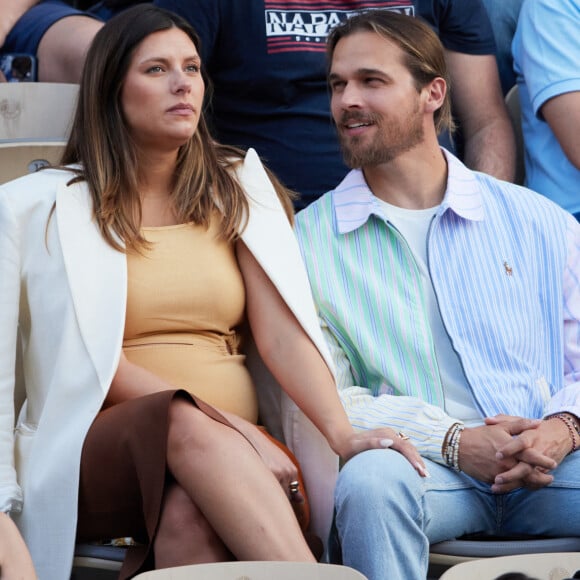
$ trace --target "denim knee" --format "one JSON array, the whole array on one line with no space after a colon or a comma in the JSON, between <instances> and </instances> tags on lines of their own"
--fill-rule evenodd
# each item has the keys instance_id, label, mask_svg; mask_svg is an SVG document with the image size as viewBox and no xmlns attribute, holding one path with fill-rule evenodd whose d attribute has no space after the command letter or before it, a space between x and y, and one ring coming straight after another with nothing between
<instances>
[{"instance_id":1,"label":"denim knee","mask_svg":"<svg viewBox=\"0 0 580 580\"><path fill-rule=\"evenodd\" d=\"M423 510L424 486L420 476L402 455L392 450L371 450L358 455L347 463L339 474L336 491L336 539L342 551L342 562L360 571L368 578L374 580L404 580L425 578L428 564L428 542L423 530L424 515Z\"/></svg>"},{"instance_id":2,"label":"denim knee","mask_svg":"<svg viewBox=\"0 0 580 580\"><path fill-rule=\"evenodd\" d=\"M335 501L338 514L344 509L356 511L362 513L376 514L378 510L382 511L390 505L396 505L400 508L406 505L415 512L418 508L424 491L420 477L404 456L395 451L387 449L366 451L354 457L343 467L339 475L335 493Z\"/></svg>"}]
</instances>

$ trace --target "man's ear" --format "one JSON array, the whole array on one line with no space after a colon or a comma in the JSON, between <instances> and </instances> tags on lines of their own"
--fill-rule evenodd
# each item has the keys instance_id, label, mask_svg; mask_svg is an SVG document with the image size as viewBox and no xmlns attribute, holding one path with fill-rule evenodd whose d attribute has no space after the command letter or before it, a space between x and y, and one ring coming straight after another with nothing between
<instances>
[{"instance_id":1,"label":"man's ear","mask_svg":"<svg viewBox=\"0 0 580 580\"><path fill-rule=\"evenodd\" d=\"M441 77L435 77L429 84L424 87L423 91L425 95L425 112L435 113L439 109L440 109L444 102L447 90L447 85L445 80Z\"/></svg>"}]
</instances>

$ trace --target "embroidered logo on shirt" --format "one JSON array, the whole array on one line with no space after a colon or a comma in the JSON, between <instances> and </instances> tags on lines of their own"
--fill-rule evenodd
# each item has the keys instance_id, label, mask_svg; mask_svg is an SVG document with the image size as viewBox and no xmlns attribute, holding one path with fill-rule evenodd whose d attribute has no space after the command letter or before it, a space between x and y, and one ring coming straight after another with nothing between
<instances>
[{"instance_id":1,"label":"embroidered logo on shirt","mask_svg":"<svg viewBox=\"0 0 580 580\"><path fill-rule=\"evenodd\" d=\"M511 266L509 265L507 261L504 261L503 265L507 276L512 276L513 271Z\"/></svg>"}]
</instances>

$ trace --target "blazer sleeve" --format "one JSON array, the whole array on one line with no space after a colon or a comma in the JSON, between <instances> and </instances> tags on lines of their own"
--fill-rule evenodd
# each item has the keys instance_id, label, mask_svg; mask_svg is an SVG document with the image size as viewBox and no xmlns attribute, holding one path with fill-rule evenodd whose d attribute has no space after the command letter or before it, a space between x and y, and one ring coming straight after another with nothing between
<instances>
[{"instance_id":1,"label":"blazer sleeve","mask_svg":"<svg viewBox=\"0 0 580 580\"><path fill-rule=\"evenodd\" d=\"M22 493L17 481L14 463L14 434L15 412L14 402L17 335L20 293L20 251L19 228L9 203L9 199L4 190L0 189L0 390L0 511L20 511L22 504Z\"/></svg>"}]
</instances>

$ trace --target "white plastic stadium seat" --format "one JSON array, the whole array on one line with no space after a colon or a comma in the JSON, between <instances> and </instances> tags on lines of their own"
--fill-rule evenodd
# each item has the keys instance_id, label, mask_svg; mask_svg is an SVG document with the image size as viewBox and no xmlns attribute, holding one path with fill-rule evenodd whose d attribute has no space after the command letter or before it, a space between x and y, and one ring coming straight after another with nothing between
<instances>
[{"instance_id":1,"label":"white plastic stadium seat","mask_svg":"<svg viewBox=\"0 0 580 580\"><path fill-rule=\"evenodd\" d=\"M441 576L440 580L492 580L503 574L512 573L518 573L542 580L562 580L577 577L577 573L580 569L580 553L550 553L546 554L532 554L502 557L471 561L456 565L448 570Z\"/></svg>"},{"instance_id":2,"label":"white plastic stadium seat","mask_svg":"<svg viewBox=\"0 0 580 580\"><path fill-rule=\"evenodd\" d=\"M25 82L23 83L0 83L0 142L4 141L36 140L34 141L54 140L65 141L68 136L78 95L78 84Z\"/></svg>"},{"instance_id":3,"label":"white plastic stadium seat","mask_svg":"<svg viewBox=\"0 0 580 580\"><path fill-rule=\"evenodd\" d=\"M78 95L78 85L73 84L24 82L22 83L0 83L0 184L34 171L43 166L59 162L69 133Z\"/></svg>"},{"instance_id":4,"label":"white plastic stadium seat","mask_svg":"<svg viewBox=\"0 0 580 580\"><path fill-rule=\"evenodd\" d=\"M314 563L288 562L227 562L223 563L193 565L146 572L136 576L135 580L284 580L366 580L365 576L351 568L344 566Z\"/></svg>"}]
</instances>

